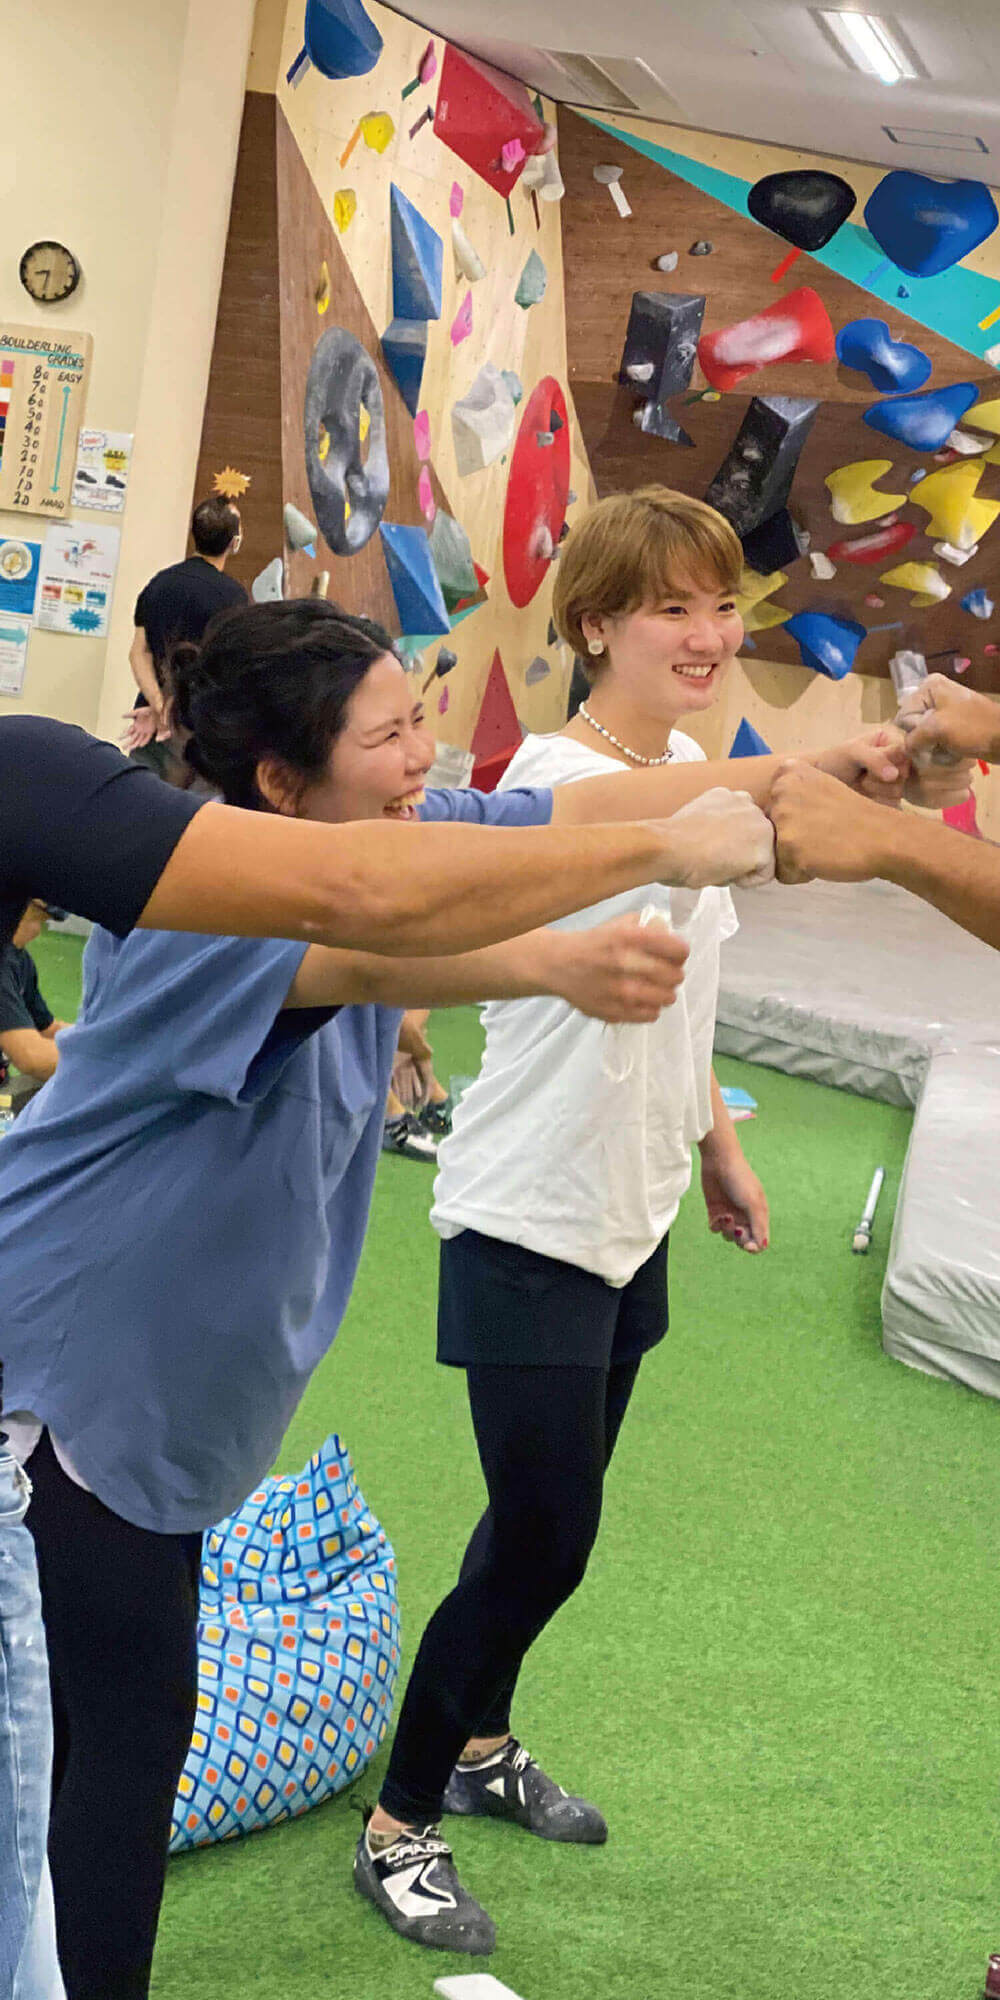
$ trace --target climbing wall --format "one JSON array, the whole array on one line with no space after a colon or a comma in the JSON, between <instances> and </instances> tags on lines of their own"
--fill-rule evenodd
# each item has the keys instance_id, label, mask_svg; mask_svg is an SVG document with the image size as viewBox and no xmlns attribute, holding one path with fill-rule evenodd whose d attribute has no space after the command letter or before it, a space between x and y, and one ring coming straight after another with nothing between
<instances>
[{"instance_id":1,"label":"climbing wall","mask_svg":"<svg viewBox=\"0 0 1000 2000\"><path fill-rule=\"evenodd\" d=\"M1000 692L1000 528L1000 379L997 374L1000 297L997 210L989 190L977 182L935 184L907 172L887 173L644 124L631 129L562 112L560 123L571 384L599 493L627 489L656 478L707 498L733 521L747 554L747 652L833 679L887 675L892 654L912 646L977 687ZM606 174L616 166L630 215L611 210Z\"/></svg>"},{"instance_id":2,"label":"climbing wall","mask_svg":"<svg viewBox=\"0 0 1000 2000\"><path fill-rule=\"evenodd\" d=\"M593 492L567 383L560 205L553 109L523 88L385 9L355 0L261 0L237 185L199 478L203 491L225 461L251 479L244 503L248 559L239 568L258 593L306 594L326 577L329 598L382 619L399 639L440 741L473 751L482 774L516 746L522 728L556 727L565 712L570 662L549 636L553 569L572 510ZM280 400L276 431L272 374L268 373L267 423L240 419L238 348L274 338L262 302L277 297ZM252 219L267 212L251 191L273 173L274 241ZM277 437L281 492L276 505L274 470Z\"/></svg>"}]
</instances>

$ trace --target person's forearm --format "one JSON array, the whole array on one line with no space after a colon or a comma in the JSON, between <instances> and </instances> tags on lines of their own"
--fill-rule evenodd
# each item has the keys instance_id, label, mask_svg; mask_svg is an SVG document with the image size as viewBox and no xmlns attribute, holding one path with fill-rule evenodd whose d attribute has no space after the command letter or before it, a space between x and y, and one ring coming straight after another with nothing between
<instances>
[{"instance_id":1,"label":"person's forearm","mask_svg":"<svg viewBox=\"0 0 1000 2000\"><path fill-rule=\"evenodd\" d=\"M587 826L598 820L607 823L641 817L650 819L667 818L710 789L724 789L749 793L757 805L766 807L774 780L786 758L776 754L714 761L679 764L652 769L635 769L560 785L554 792L553 824ZM850 782L849 758L837 747L797 752L796 756Z\"/></svg>"},{"instance_id":2,"label":"person's forearm","mask_svg":"<svg viewBox=\"0 0 1000 2000\"><path fill-rule=\"evenodd\" d=\"M958 925L996 949L1000 949L1000 848L912 813L885 813L886 826L880 830L880 846L873 852L871 873L911 891L938 909Z\"/></svg>"},{"instance_id":3,"label":"person's forearm","mask_svg":"<svg viewBox=\"0 0 1000 2000\"><path fill-rule=\"evenodd\" d=\"M559 935L542 929L520 937L463 954L434 957L395 958L361 952L332 952L305 965L290 995L295 1006L317 1006L339 999L343 1003L427 1008L483 1001L520 999L554 991L565 943Z\"/></svg>"},{"instance_id":4,"label":"person's forearm","mask_svg":"<svg viewBox=\"0 0 1000 2000\"><path fill-rule=\"evenodd\" d=\"M699 1143L699 1149L703 1158L719 1159L742 1151L734 1126L713 1069L711 1076L710 1086L712 1117L712 1128Z\"/></svg>"},{"instance_id":5,"label":"person's forearm","mask_svg":"<svg viewBox=\"0 0 1000 2000\"><path fill-rule=\"evenodd\" d=\"M655 880L672 880L670 830L641 823L571 828L498 829L453 825L399 826L377 821L326 826L212 804L205 804L186 829L139 919L141 926L233 935L287 937L398 956L468 951L540 927L592 903Z\"/></svg>"},{"instance_id":6,"label":"person's forearm","mask_svg":"<svg viewBox=\"0 0 1000 2000\"><path fill-rule=\"evenodd\" d=\"M130 649L129 658L135 682L152 709L158 713L162 710L163 696L157 677L153 658L147 643L137 634Z\"/></svg>"}]
</instances>

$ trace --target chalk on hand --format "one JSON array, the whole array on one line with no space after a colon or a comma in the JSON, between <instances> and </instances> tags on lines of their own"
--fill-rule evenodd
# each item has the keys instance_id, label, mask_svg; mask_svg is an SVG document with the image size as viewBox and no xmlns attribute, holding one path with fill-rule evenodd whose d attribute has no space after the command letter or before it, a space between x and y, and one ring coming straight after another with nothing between
<instances>
[{"instance_id":1,"label":"chalk on hand","mask_svg":"<svg viewBox=\"0 0 1000 2000\"><path fill-rule=\"evenodd\" d=\"M446 1976L434 1982L434 1992L444 2000L519 2000L518 1996L508 1987L496 1979L492 1974L479 1972L471 1974Z\"/></svg>"}]
</instances>

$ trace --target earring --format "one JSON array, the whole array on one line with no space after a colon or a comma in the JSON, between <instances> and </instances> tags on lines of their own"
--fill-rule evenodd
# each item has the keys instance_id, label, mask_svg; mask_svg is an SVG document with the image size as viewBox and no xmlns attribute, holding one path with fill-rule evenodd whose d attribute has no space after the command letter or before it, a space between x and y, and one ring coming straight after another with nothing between
<instances>
[{"instance_id":1,"label":"earring","mask_svg":"<svg viewBox=\"0 0 1000 2000\"><path fill-rule=\"evenodd\" d=\"M605 650L604 644L600 641L592 638L588 643L588 651L590 655L596 657L602 655Z\"/></svg>"}]
</instances>

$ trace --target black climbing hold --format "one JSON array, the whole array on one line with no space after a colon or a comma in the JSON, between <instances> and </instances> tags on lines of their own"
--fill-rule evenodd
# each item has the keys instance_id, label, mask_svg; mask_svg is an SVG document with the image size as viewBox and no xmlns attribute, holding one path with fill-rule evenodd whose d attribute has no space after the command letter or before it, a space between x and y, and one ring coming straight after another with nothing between
<instances>
[{"instance_id":1,"label":"black climbing hold","mask_svg":"<svg viewBox=\"0 0 1000 2000\"><path fill-rule=\"evenodd\" d=\"M782 171L764 176L750 188L747 198L747 210L753 218L801 251L817 251L829 242L854 210L857 198L853 189L840 175L821 170L806 169Z\"/></svg>"}]
</instances>

